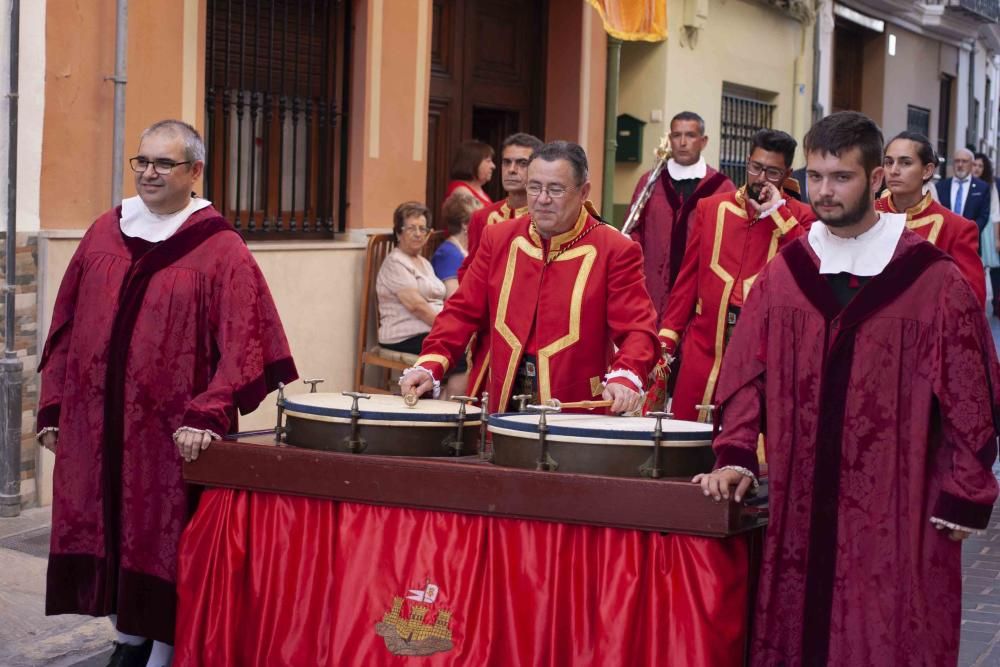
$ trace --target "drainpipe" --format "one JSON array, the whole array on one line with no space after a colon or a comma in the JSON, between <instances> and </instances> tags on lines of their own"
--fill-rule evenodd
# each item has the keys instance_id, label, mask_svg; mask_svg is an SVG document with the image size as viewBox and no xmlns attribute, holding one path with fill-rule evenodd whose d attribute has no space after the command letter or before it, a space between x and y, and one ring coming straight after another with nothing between
<instances>
[{"instance_id":1,"label":"drainpipe","mask_svg":"<svg viewBox=\"0 0 1000 667\"><path fill-rule=\"evenodd\" d=\"M112 171L112 208L121 204L124 161L125 96L127 52L127 14L128 4L127 0L117 0L116 19L115 70L114 76L110 78L114 83L113 140Z\"/></svg>"},{"instance_id":2,"label":"drainpipe","mask_svg":"<svg viewBox=\"0 0 1000 667\"><path fill-rule=\"evenodd\" d=\"M820 69L821 51L820 47L822 14L823 8L822 3L817 3L817 13L813 28L812 94L810 127L824 117L824 110L822 106L819 102Z\"/></svg>"},{"instance_id":3,"label":"drainpipe","mask_svg":"<svg viewBox=\"0 0 1000 667\"><path fill-rule=\"evenodd\" d=\"M976 46L974 41L969 52L969 72L967 90L968 101L967 110L966 147L974 152L978 150L977 141L978 119L975 114L975 64Z\"/></svg>"},{"instance_id":4,"label":"drainpipe","mask_svg":"<svg viewBox=\"0 0 1000 667\"><path fill-rule=\"evenodd\" d=\"M605 112L605 149L602 191L602 217L608 221L612 221L614 206L614 188L615 162L617 146L617 111L621 47L622 41L609 35L607 39L607 62Z\"/></svg>"},{"instance_id":5,"label":"drainpipe","mask_svg":"<svg viewBox=\"0 0 1000 667\"><path fill-rule=\"evenodd\" d=\"M0 361L0 477L0 517L17 517L20 513L20 488L22 377L23 365L14 348L15 334L16 228L17 136L18 106L19 0L10 0L9 72L10 80L9 89L7 214L5 243L4 326L5 345L3 357Z\"/></svg>"}]
</instances>

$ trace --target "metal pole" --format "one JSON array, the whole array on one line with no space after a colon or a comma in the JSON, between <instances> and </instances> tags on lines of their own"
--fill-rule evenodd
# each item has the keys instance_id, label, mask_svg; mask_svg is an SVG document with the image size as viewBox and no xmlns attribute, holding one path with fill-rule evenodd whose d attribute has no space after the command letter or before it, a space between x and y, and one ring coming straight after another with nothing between
<instances>
[{"instance_id":1,"label":"metal pole","mask_svg":"<svg viewBox=\"0 0 1000 667\"><path fill-rule=\"evenodd\" d=\"M23 365L14 348L15 332L16 236L17 129L18 115L19 17L19 0L11 0L10 9L9 66L10 70L8 135L9 147L8 151L7 220L5 242L5 261L4 286L5 350L0 366L0 430L3 440L0 444L0 517L17 517L20 512L20 485L22 382Z\"/></svg>"},{"instance_id":2,"label":"metal pole","mask_svg":"<svg viewBox=\"0 0 1000 667\"><path fill-rule=\"evenodd\" d=\"M614 179L617 144L616 138L617 132L617 110L619 79L621 44L620 40L609 35L607 39L607 64L605 110L605 154L603 174L601 210L602 216L605 220L611 221L613 216L614 202Z\"/></svg>"},{"instance_id":3,"label":"metal pole","mask_svg":"<svg viewBox=\"0 0 1000 667\"><path fill-rule=\"evenodd\" d=\"M115 72L112 78L114 85L113 140L112 171L112 207L118 206L121 202L124 162L125 98L127 52L127 18L128 0L117 0L116 34L115 51Z\"/></svg>"}]
</instances>

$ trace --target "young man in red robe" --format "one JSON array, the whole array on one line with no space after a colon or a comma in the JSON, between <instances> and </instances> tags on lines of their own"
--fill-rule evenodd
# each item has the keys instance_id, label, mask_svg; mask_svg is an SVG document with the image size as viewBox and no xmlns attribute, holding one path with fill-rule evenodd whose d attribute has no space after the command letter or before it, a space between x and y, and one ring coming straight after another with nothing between
<instances>
[{"instance_id":1,"label":"young man in red robe","mask_svg":"<svg viewBox=\"0 0 1000 667\"><path fill-rule=\"evenodd\" d=\"M182 480L182 465L236 426L236 411L247 414L273 389L298 377L279 318L259 268L236 230L207 201L190 197L204 166L204 144L194 128L179 121L160 121L143 132L137 156L131 159L138 195L102 215L87 232L70 263L59 290L39 370L43 373L38 417L39 441L56 453L51 546L47 577L46 614L111 615L119 634L112 665L169 665L173 642L178 542L195 500Z\"/></svg>"},{"instance_id":2,"label":"young man in red robe","mask_svg":"<svg viewBox=\"0 0 1000 667\"><path fill-rule=\"evenodd\" d=\"M924 192L923 187L932 177L938 163L935 153L927 137L916 132L904 132L891 139L886 147L883 163L887 187L882 197L876 200L876 209L882 212L906 214L908 227L953 258L982 304L986 303L985 270L978 251L978 228L974 222L952 212L933 199L930 192Z\"/></svg>"},{"instance_id":3,"label":"young man in red robe","mask_svg":"<svg viewBox=\"0 0 1000 667\"><path fill-rule=\"evenodd\" d=\"M696 208L684 261L661 320L659 335L668 360L680 353L680 363L671 410L677 419L708 421L708 410L696 408L712 403L725 346L744 301L760 271L782 246L804 234L814 217L810 208L779 190L789 177L797 143L789 134L764 128L755 135L746 166L746 185L736 192L720 194L702 200ZM651 392L651 402L663 400L656 392ZM661 405L649 405L658 410Z\"/></svg>"},{"instance_id":4,"label":"young man in red robe","mask_svg":"<svg viewBox=\"0 0 1000 667\"><path fill-rule=\"evenodd\" d=\"M586 200L590 190L585 152L576 144L553 141L534 152L528 167L527 195L530 215L485 228L480 246L456 293L447 301L425 341L417 365L404 373L401 383L404 394L437 391L442 376L463 353L471 334L484 330L490 370L486 383L492 411L506 411L512 395L530 392L543 402L553 398L566 402L603 398L613 401L612 413L631 411L640 407L644 380L658 358L654 312L644 285L640 247L597 219Z\"/></svg>"},{"instance_id":5,"label":"young man in red robe","mask_svg":"<svg viewBox=\"0 0 1000 667\"><path fill-rule=\"evenodd\" d=\"M703 118L694 112L684 111L673 117L670 124L669 140L672 154L655 185L631 235L643 247L644 267L648 289L659 320L665 311L670 293L679 273L687 244L690 225L696 205L702 200L716 194L736 191L735 186L726 175L707 165L701 154L708 141ZM647 173L638 182L632 199L633 204L647 184L651 173Z\"/></svg>"},{"instance_id":6,"label":"young man in red robe","mask_svg":"<svg viewBox=\"0 0 1000 667\"><path fill-rule=\"evenodd\" d=\"M806 236L788 245L761 273L737 325L724 362L717 398L722 410L722 432L715 441L716 471L695 477L709 496L742 499L758 475L757 434L766 432L770 509L751 648L752 665L956 665L958 656L961 603L961 539L987 526L998 489L991 468L997 457L997 358L983 308L952 258L906 228L906 215L875 212L873 194L883 178L881 131L870 118L855 112L838 112L818 122L806 136L808 189L819 220Z\"/></svg>"},{"instance_id":7,"label":"young man in red robe","mask_svg":"<svg viewBox=\"0 0 1000 667\"><path fill-rule=\"evenodd\" d=\"M501 170L502 184L507 194L506 199L474 212L470 220L467 232L467 255L458 271L457 277L460 283L477 252L483 232L486 227L527 215L527 196L526 192L528 164L533 152L542 147L543 142L536 137L526 133L515 133L504 140L501 149ZM489 363L486 340L489 334L489 327L477 332L473 343L468 381L467 395L478 396L483 391Z\"/></svg>"}]
</instances>

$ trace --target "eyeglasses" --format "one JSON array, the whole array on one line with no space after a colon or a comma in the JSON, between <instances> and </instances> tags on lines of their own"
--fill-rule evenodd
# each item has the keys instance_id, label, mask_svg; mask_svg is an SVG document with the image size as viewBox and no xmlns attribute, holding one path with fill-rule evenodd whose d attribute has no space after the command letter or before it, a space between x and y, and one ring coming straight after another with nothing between
<instances>
[{"instance_id":1,"label":"eyeglasses","mask_svg":"<svg viewBox=\"0 0 1000 667\"><path fill-rule=\"evenodd\" d=\"M574 186L566 187L555 185L543 186L537 183L531 183L526 186L526 191L529 196L536 197L540 196L544 191L551 199L558 199L563 197L570 191L578 189Z\"/></svg>"},{"instance_id":2,"label":"eyeglasses","mask_svg":"<svg viewBox=\"0 0 1000 667\"><path fill-rule=\"evenodd\" d=\"M408 226L404 226L401 230L405 233L416 236L423 236L429 232L429 228L425 227Z\"/></svg>"},{"instance_id":3,"label":"eyeglasses","mask_svg":"<svg viewBox=\"0 0 1000 667\"><path fill-rule=\"evenodd\" d=\"M749 161L747 165L747 170L750 175L758 176L762 173L764 173L767 180L774 182L778 182L782 181L785 173L785 170L774 167L766 167L763 165L754 161Z\"/></svg>"},{"instance_id":4,"label":"eyeglasses","mask_svg":"<svg viewBox=\"0 0 1000 667\"><path fill-rule=\"evenodd\" d=\"M149 160L147 157L137 156L130 159L129 163L133 171L137 173L144 173L152 163L155 173L162 175L170 174L175 167L186 164L191 164L191 161L187 161L177 162L172 160L164 159Z\"/></svg>"}]
</instances>

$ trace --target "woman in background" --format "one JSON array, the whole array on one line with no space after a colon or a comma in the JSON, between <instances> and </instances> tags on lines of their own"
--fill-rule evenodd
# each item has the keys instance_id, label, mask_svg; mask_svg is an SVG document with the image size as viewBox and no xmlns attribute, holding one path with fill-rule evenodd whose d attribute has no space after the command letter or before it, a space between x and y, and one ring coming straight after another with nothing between
<instances>
[{"instance_id":1,"label":"woman in background","mask_svg":"<svg viewBox=\"0 0 1000 667\"><path fill-rule=\"evenodd\" d=\"M985 307L986 289L984 272L978 249L979 232L975 223L954 213L932 199L931 195L923 190L923 186L932 178L937 165L936 155L927 137L919 133L906 131L899 134L886 144L883 159L884 176L887 188L882 197L876 200L875 208L881 212L906 214L906 226L952 257L981 304Z\"/></svg>"},{"instance_id":2,"label":"woman in background","mask_svg":"<svg viewBox=\"0 0 1000 667\"><path fill-rule=\"evenodd\" d=\"M464 142L459 146L451 167L450 176L451 180L446 189L445 196L445 201L455 192L460 190L469 192L487 207L493 202L482 187L491 179L495 169L493 148L487 144L480 141L473 140Z\"/></svg>"},{"instance_id":3,"label":"woman in background","mask_svg":"<svg viewBox=\"0 0 1000 667\"><path fill-rule=\"evenodd\" d=\"M983 180L990 186L991 194L991 204L989 220L981 235L980 242L980 247L983 264L988 269L992 295L993 316L1000 317L1000 223L1000 196L991 160L984 153L976 153L972 171L974 176Z\"/></svg>"},{"instance_id":4,"label":"woman in background","mask_svg":"<svg viewBox=\"0 0 1000 667\"><path fill-rule=\"evenodd\" d=\"M379 316L378 337L380 347L417 356L436 316L442 309L446 291L445 285L435 276L432 265L421 253L429 238L430 230L430 212L422 203L411 201L399 205L393 215L393 229L397 246L385 257L376 279L376 289ZM465 389L467 370L464 358L452 371L442 392L442 398L462 394Z\"/></svg>"},{"instance_id":5,"label":"woman in background","mask_svg":"<svg viewBox=\"0 0 1000 667\"><path fill-rule=\"evenodd\" d=\"M449 234L448 238L436 250L431 260L436 275L446 286L446 298L451 296L458 288L457 271L468 254L467 245L467 230L472 214L483 206L481 201L463 190L458 190L445 201L442 207L442 215Z\"/></svg>"}]
</instances>

